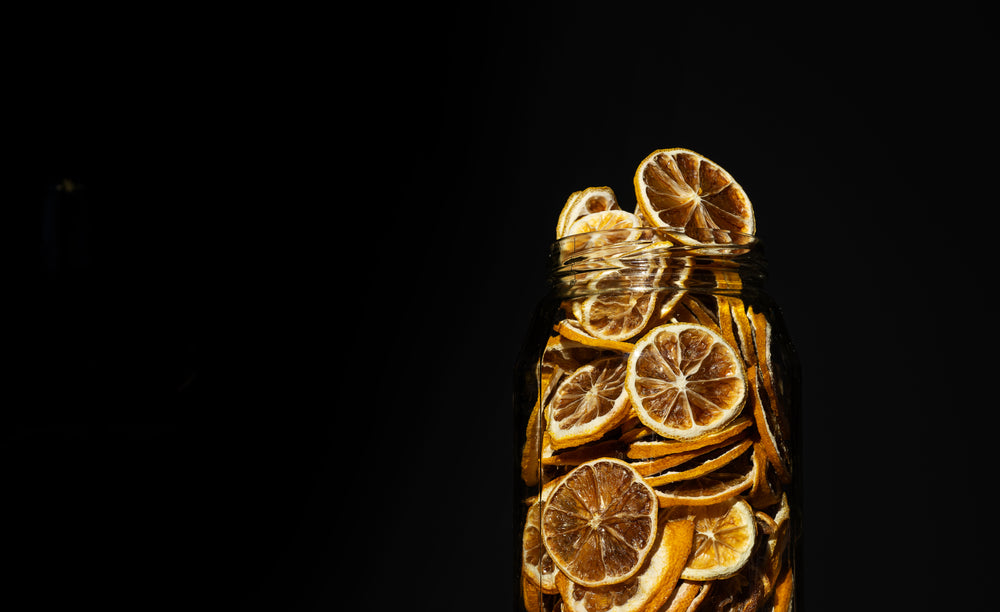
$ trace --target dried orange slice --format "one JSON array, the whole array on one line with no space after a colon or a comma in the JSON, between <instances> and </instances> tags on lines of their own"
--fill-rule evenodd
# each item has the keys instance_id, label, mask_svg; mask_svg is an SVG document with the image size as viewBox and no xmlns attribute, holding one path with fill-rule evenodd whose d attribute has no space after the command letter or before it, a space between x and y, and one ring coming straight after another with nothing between
<instances>
[{"instance_id":1,"label":"dried orange slice","mask_svg":"<svg viewBox=\"0 0 1000 612\"><path fill-rule=\"evenodd\" d=\"M542 612L542 592L526 575L522 573L521 578L521 590L526 612Z\"/></svg>"},{"instance_id":2,"label":"dried orange slice","mask_svg":"<svg viewBox=\"0 0 1000 612\"><path fill-rule=\"evenodd\" d=\"M634 185L638 203L637 210L653 227L676 227L691 231L701 228L716 229L753 235L755 228L753 208L746 193L727 171L714 162L696 152L680 148L655 150L640 163L634 176Z\"/></svg>"},{"instance_id":3,"label":"dried orange slice","mask_svg":"<svg viewBox=\"0 0 1000 612\"><path fill-rule=\"evenodd\" d=\"M540 523L543 501L537 500L529 507L523 532L522 541L522 572L531 582L535 586L544 593L554 593L558 591L556 584L556 577L560 573L542 544Z\"/></svg>"},{"instance_id":4,"label":"dried orange slice","mask_svg":"<svg viewBox=\"0 0 1000 612\"><path fill-rule=\"evenodd\" d=\"M662 521L656 543L639 572L623 582L597 587L588 587L577 584L560 575L557 581L565 608L572 612L641 612L647 610L657 610L673 592L690 553L694 531L693 522L688 520Z\"/></svg>"},{"instance_id":5,"label":"dried orange slice","mask_svg":"<svg viewBox=\"0 0 1000 612\"><path fill-rule=\"evenodd\" d=\"M582 216L570 225L567 231L567 235L574 235L598 232L604 232L608 230L636 229L641 227L641 221L633 213L622 210L606 210ZM620 234L610 233L618 239L607 240L602 236L593 236L594 241L588 241L587 246L598 246L615 242L628 242L634 240L639 236L639 232L624 232Z\"/></svg>"},{"instance_id":6,"label":"dried orange slice","mask_svg":"<svg viewBox=\"0 0 1000 612\"><path fill-rule=\"evenodd\" d=\"M699 506L716 504L731 499L752 487L756 477L756 466L752 460L752 453L747 452L734 459L724 467L699 477L667 484L654 488L660 507L685 506Z\"/></svg>"},{"instance_id":7,"label":"dried orange slice","mask_svg":"<svg viewBox=\"0 0 1000 612\"><path fill-rule=\"evenodd\" d=\"M629 353L635 348L633 343L597 338L592 335L581 327L579 321L572 319L565 319L556 325L556 329L560 335L566 338L591 347L616 351L624 353Z\"/></svg>"},{"instance_id":8,"label":"dried orange slice","mask_svg":"<svg viewBox=\"0 0 1000 612\"><path fill-rule=\"evenodd\" d=\"M794 589L794 572L790 566L785 568L779 577L774 591L772 612L790 612L792 609L792 597Z\"/></svg>"},{"instance_id":9,"label":"dried orange slice","mask_svg":"<svg viewBox=\"0 0 1000 612\"><path fill-rule=\"evenodd\" d=\"M740 413L747 395L744 367L741 359L733 348L720 333L706 326L690 323L672 323L655 327L639 340L628 361L627 389L640 420L659 435L675 439L692 439L721 429Z\"/></svg>"},{"instance_id":10,"label":"dried orange slice","mask_svg":"<svg viewBox=\"0 0 1000 612\"><path fill-rule=\"evenodd\" d=\"M637 440L631 443L626 454L629 459L648 459L678 453L685 453L723 442L740 434L754 423L750 418L741 416L716 432L692 440Z\"/></svg>"},{"instance_id":11,"label":"dried orange slice","mask_svg":"<svg viewBox=\"0 0 1000 612\"><path fill-rule=\"evenodd\" d=\"M657 291L631 288L629 285L634 279L623 278L622 273L613 269L602 272L591 283L597 293L584 299L575 313L583 330L589 335L602 340L623 342L634 338L642 333L657 309ZM655 286L656 278L650 280Z\"/></svg>"},{"instance_id":12,"label":"dried orange slice","mask_svg":"<svg viewBox=\"0 0 1000 612\"><path fill-rule=\"evenodd\" d=\"M698 607L706 597L712 584L711 582L690 581L681 579L678 583L674 591L664 604L659 612L694 612L699 609Z\"/></svg>"},{"instance_id":13,"label":"dried orange slice","mask_svg":"<svg viewBox=\"0 0 1000 612\"><path fill-rule=\"evenodd\" d=\"M725 578L738 572L750 558L756 538L756 521L753 510L747 501L738 498L734 498L724 503L690 509L695 522L695 535L692 553L682 574L683 578L689 580L711 580Z\"/></svg>"},{"instance_id":14,"label":"dried orange slice","mask_svg":"<svg viewBox=\"0 0 1000 612\"><path fill-rule=\"evenodd\" d=\"M547 430L552 445L555 449L578 445L584 442L595 440L620 423L629 413L629 398L625 390L626 362L623 356L603 358L580 367L561 381L547 407L548 423Z\"/></svg>"},{"instance_id":15,"label":"dried orange slice","mask_svg":"<svg viewBox=\"0 0 1000 612\"><path fill-rule=\"evenodd\" d=\"M760 444L782 483L788 484L791 480L790 452L788 448L787 425L783 424L782 420L767 395L761 393L760 389L762 385L758 372L760 368L753 366L748 371L748 378L751 389L754 419L760 436Z\"/></svg>"},{"instance_id":16,"label":"dried orange slice","mask_svg":"<svg viewBox=\"0 0 1000 612\"><path fill-rule=\"evenodd\" d=\"M549 495L542 513L541 525L544 546L559 569L572 581L583 586L600 586L622 582L638 572L656 541L658 507L655 493L626 462L611 458L602 458L581 465L566 475Z\"/></svg>"},{"instance_id":17,"label":"dried orange slice","mask_svg":"<svg viewBox=\"0 0 1000 612\"><path fill-rule=\"evenodd\" d=\"M748 450L753 444L752 440L746 438L733 443L725 443L712 448L681 464L675 469L667 469L645 477L647 483L654 487L669 483L697 478L721 468Z\"/></svg>"},{"instance_id":18,"label":"dried orange slice","mask_svg":"<svg viewBox=\"0 0 1000 612\"><path fill-rule=\"evenodd\" d=\"M593 213L610 210L620 210L615 194L610 187L591 187L572 193L564 204L557 222L556 233L558 239L568 235L568 228L580 218Z\"/></svg>"}]
</instances>

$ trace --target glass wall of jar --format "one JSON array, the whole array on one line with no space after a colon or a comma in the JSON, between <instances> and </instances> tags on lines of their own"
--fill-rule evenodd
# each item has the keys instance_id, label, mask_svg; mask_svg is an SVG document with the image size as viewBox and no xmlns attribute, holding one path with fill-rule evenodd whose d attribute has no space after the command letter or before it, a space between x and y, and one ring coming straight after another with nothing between
<instances>
[{"instance_id":1,"label":"glass wall of jar","mask_svg":"<svg viewBox=\"0 0 1000 612\"><path fill-rule=\"evenodd\" d=\"M514 401L516 419L514 571L515 608L534 612L790 610L802 583L795 556L802 542L797 460L797 415L799 408L799 365L779 310L764 289L766 266L761 242L752 236L714 230L677 232L662 228L634 228L571 235L552 246L551 291L540 302L517 368Z\"/></svg>"}]
</instances>

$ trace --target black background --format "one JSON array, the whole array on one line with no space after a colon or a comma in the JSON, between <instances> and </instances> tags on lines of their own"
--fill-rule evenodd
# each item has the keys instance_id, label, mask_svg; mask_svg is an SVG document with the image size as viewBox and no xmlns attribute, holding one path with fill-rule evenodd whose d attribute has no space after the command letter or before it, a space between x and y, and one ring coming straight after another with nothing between
<instances>
[{"instance_id":1,"label":"black background","mask_svg":"<svg viewBox=\"0 0 1000 612\"><path fill-rule=\"evenodd\" d=\"M803 364L807 610L972 609L985 602L988 567L973 562L992 535L985 517L992 415L989 375L992 308L983 274L993 233L992 119L986 112L990 40L984 12L974 3L900 10L859 3L817 8L623 3L613 10L576 3L386 6L335 15L167 9L157 14L34 14L20 20L29 40L15 53L17 157L9 201L26 214L29 287L10 299L26 309L9 323L18 351L9 419L3 426L5 530L5 597L26 596L22 611L82 601L119 609L189 606L239 610L389 609L428 605L438 610L510 609L511 370L545 280L545 260L558 212L569 193L593 185L611 186L626 209L634 205L631 181L636 165L654 149L679 146L697 150L729 169L749 192L770 263L769 290L782 307Z\"/></svg>"}]
</instances>

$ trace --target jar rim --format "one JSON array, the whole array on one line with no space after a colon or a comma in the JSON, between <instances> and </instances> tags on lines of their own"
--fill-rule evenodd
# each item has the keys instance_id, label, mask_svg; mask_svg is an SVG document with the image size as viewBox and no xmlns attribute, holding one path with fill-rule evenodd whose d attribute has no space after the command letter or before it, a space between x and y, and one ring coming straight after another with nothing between
<instances>
[{"instance_id":1,"label":"jar rim","mask_svg":"<svg viewBox=\"0 0 1000 612\"><path fill-rule=\"evenodd\" d=\"M645 254L654 250L658 253L680 253L686 255L701 255L729 257L745 254L758 249L761 242L756 235L714 228L648 227L599 230L560 237L551 246L556 265L563 265L570 260L591 259L625 258Z\"/></svg>"}]
</instances>

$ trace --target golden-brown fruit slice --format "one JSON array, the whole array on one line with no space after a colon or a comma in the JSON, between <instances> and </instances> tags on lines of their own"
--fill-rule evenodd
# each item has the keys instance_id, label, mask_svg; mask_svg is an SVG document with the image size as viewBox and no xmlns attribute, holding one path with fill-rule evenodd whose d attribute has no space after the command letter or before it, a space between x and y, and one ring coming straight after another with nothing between
<instances>
[{"instance_id":1,"label":"golden-brown fruit slice","mask_svg":"<svg viewBox=\"0 0 1000 612\"><path fill-rule=\"evenodd\" d=\"M710 581L690 581L681 579L674 593L665 603L659 612L695 612L700 609L699 606L709 593L713 583Z\"/></svg>"},{"instance_id":2,"label":"golden-brown fruit slice","mask_svg":"<svg viewBox=\"0 0 1000 612\"><path fill-rule=\"evenodd\" d=\"M522 537L522 572L531 582L535 586L544 593L554 593L558 591L556 581L559 571L543 546L541 536L540 521L543 504L542 500L537 500L528 509Z\"/></svg>"},{"instance_id":3,"label":"golden-brown fruit slice","mask_svg":"<svg viewBox=\"0 0 1000 612\"><path fill-rule=\"evenodd\" d=\"M677 506L699 506L716 504L733 498L747 490L753 485L756 475L756 471L751 452L744 452L744 454L729 462L725 467L696 478L671 483L655 487L654 490L661 508Z\"/></svg>"},{"instance_id":4,"label":"golden-brown fruit slice","mask_svg":"<svg viewBox=\"0 0 1000 612\"><path fill-rule=\"evenodd\" d=\"M635 279L629 278L625 271L613 269L599 273L591 283L597 293L583 299L575 313L583 330L588 334L601 340L622 342L631 340L642 333L657 310L657 302L658 292L645 286L641 288L635 288L630 285ZM654 285L658 279L652 278L643 280Z\"/></svg>"},{"instance_id":5,"label":"golden-brown fruit slice","mask_svg":"<svg viewBox=\"0 0 1000 612\"><path fill-rule=\"evenodd\" d=\"M572 193L564 204L557 222L556 233L557 238L561 238L567 235L569 227L580 218L586 215L607 210L621 210L615 195L611 187L601 186L599 187L589 187L583 190Z\"/></svg>"},{"instance_id":6,"label":"golden-brown fruit slice","mask_svg":"<svg viewBox=\"0 0 1000 612\"><path fill-rule=\"evenodd\" d=\"M597 338L582 328L578 320L572 319L565 319L556 325L557 332L566 338L591 347L610 350L625 353L629 353L635 348L633 343Z\"/></svg>"},{"instance_id":7,"label":"golden-brown fruit slice","mask_svg":"<svg viewBox=\"0 0 1000 612\"><path fill-rule=\"evenodd\" d=\"M645 477L647 483L654 487L670 483L698 478L721 468L743 454L753 445L753 441L747 437L732 443L725 443L671 469L664 470Z\"/></svg>"},{"instance_id":8,"label":"golden-brown fruit slice","mask_svg":"<svg viewBox=\"0 0 1000 612\"><path fill-rule=\"evenodd\" d=\"M695 523L695 536L693 549L682 575L686 580L711 580L725 578L738 572L750 558L756 538L756 519L750 505L742 498L733 498L723 503L693 508L690 511Z\"/></svg>"},{"instance_id":9,"label":"golden-brown fruit slice","mask_svg":"<svg viewBox=\"0 0 1000 612\"><path fill-rule=\"evenodd\" d=\"M625 390L626 362L624 356L614 356L600 359L582 366L561 381L547 407L547 430L552 446L556 449L579 445L599 438L622 422L629 413L629 398Z\"/></svg>"},{"instance_id":10,"label":"golden-brown fruit slice","mask_svg":"<svg viewBox=\"0 0 1000 612\"><path fill-rule=\"evenodd\" d=\"M634 185L638 204L637 212L654 227L670 227L683 228L693 235L698 228L716 229L753 235L755 229L754 212L748 196L743 189L725 169L702 155L684 148L671 148L654 151L640 163L634 176Z\"/></svg>"},{"instance_id":11,"label":"golden-brown fruit slice","mask_svg":"<svg viewBox=\"0 0 1000 612\"><path fill-rule=\"evenodd\" d=\"M656 540L658 507L655 493L626 462L611 458L602 458L581 465L566 475L549 495L543 510L541 523L543 542L554 562L569 580L584 586L601 586L625 581L639 571Z\"/></svg>"},{"instance_id":12,"label":"golden-brown fruit slice","mask_svg":"<svg viewBox=\"0 0 1000 612\"><path fill-rule=\"evenodd\" d=\"M741 434L754 423L751 418L740 416L718 431L696 438L688 440L646 440L640 439L630 443L626 456L631 459L646 459L660 457L677 453L686 453L724 442Z\"/></svg>"},{"instance_id":13,"label":"golden-brown fruit slice","mask_svg":"<svg viewBox=\"0 0 1000 612\"><path fill-rule=\"evenodd\" d=\"M743 363L736 351L719 332L702 325L687 323L671 323L654 328L637 341L628 361L627 389L639 417L645 425L660 435L671 439L689 439L699 437L722 428L739 414L745 402L747 391Z\"/></svg>"},{"instance_id":14,"label":"golden-brown fruit slice","mask_svg":"<svg viewBox=\"0 0 1000 612\"><path fill-rule=\"evenodd\" d=\"M657 541L640 570L625 581L597 587L586 587L575 583L562 576L557 581L565 608L572 612L641 612L658 609L673 592L691 550L694 532L693 522L688 520L661 521Z\"/></svg>"},{"instance_id":15,"label":"golden-brown fruit slice","mask_svg":"<svg viewBox=\"0 0 1000 612\"><path fill-rule=\"evenodd\" d=\"M768 395L761 393L762 384L759 374L760 368L755 366L748 369L748 382L751 388L752 413L760 436L759 443L763 449L768 460L775 470L780 481L786 484L791 481L791 473L790 454L787 427L771 403Z\"/></svg>"}]
</instances>

